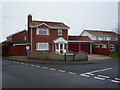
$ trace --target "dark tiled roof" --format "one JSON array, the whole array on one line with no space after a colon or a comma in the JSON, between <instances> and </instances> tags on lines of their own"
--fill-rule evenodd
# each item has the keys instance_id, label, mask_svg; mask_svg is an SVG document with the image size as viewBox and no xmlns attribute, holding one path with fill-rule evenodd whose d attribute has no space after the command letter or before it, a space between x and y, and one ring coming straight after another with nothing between
<instances>
[{"instance_id":1,"label":"dark tiled roof","mask_svg":"<svg viewBox=\"0 0 120 90\"><path fill-rule=\"evenodd\" d=\"M30 22L30 26L36 26L40 24L44 23L51 27L55 27L66 28L70 28L68 26L61 22L56 22L44 21L36 21L32 20L34 21Z\"/></svg>"},{"instance_id":2,"label":"dark tiled roof","mask_svg":"<svg viewBox=\"0 0 120 90\"><path fill-rule=\"evenodd\" d=\"M68 36L68 40L77 41L93 41L87 36Z\"/></svg>"},{"instance_id":3,"label":"dark tiled roof","mask_svg":"<svg viewBox=\"0 0 120 90\"><path fill-rule=\"evenodd\" d=\"M110 31L104 31L92 30L83 30L89 32L90 34L97 35L109 35L114 36L119 35L117 33Z\"/></svg>"},{"instance_id":4,"label":"dark tiled roof","mask_svg":"<svg viewBox=\"0 0 120 90\"><path fill-rule=\"evenodd\" d=\"M14 35L16 35L20 33L24 33L23 32L27 33L27 31L26 30L22 30L22 31L17 32L6 37L8 38Z\"/></svg>"}]
</instances>

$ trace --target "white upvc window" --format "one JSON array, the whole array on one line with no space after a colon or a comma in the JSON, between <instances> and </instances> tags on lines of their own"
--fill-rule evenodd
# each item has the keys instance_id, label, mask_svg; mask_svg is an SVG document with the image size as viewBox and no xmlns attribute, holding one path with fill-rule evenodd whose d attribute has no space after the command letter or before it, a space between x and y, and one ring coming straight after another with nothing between
<instances>
[{"instance_id":1,"label":"white upvc window","mask_svg":"<svg viewBox=\"0 0 120 90\"><path fill-rule=\"evenodd\" d=\"M42 50L40 51L49 50L49 44L47 43L36 43L36 50Z\"/></svg>"},{"instance_id":2,"label":"white upvc window","mask_svg":"<svg viewBox=\"0 0 120 90\"><path fill-rule=\"evenodd\" d=\"M96 36L96 40L99 40L99 36Z\"/></svg>"},{"instance_id":3,"label":"white upvc window","mask_svg":"<svg viewBox=\"0 0 120 90\"><path fill-rule=\"evenodd\" d=\"M49 29L47 28L37 28L36 33L38 35L49 35Z\"/></svg>"},{"instance_id":4,"label":"white upvc window","mask_svg":"<svg viewBox=\"0 0 120 90\"><path fill-rule=\"evenodd\" d=\"M110 51L115 51L115 44L110 44Z\"/></svg>"},{"instance_id":5,"label":"white upvc window","mask_svg":"<svg viewBox=\"0 0 120 90\"><path fill-rule=\"evenodd\" d=\"M62 36L62 29L58 29L58 36Z\"/></svg>"},{"instance_id":6,"label":"white upvc window","mask_svg":"<svg viewBox=\"0 0 120 90\"><path fill-rule=\"evenodd\" d=\"M108 37L104 36L103 35L102 40L107 40L107 38Z\"/></svg>"},{"instance_id":7,"label":"white upvc window","mask_svg":"<svg viewBox=\"0 0 120 90\"><path fill-rule=\"evenodd\" d=\"M95 47L98 48L107 48L106 45L107 44L95 44Z\"/></svg>"},{"instance_id":8,"label":"white upvc window","mask_svg":"<svg viewBox=\"0 0 120 90\"><path fill-rule=\"evenodd\" d=\"M26 35L24 38L25 42L27 39Z\"/></svg>"}]
</instances>

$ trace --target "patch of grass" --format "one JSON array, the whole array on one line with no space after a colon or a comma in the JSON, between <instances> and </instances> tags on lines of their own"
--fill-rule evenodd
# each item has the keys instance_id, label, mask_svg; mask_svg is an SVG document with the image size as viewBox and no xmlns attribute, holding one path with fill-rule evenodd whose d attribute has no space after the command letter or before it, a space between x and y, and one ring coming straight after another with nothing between
<instances>
[{"instance_id":1,"label":"patch of grass","mask_svg":"<svg viewBox=\"0 0 120 90\"><path fill-rule=\"evenodd\" d=\"M120 53L115 52L111 52L110 55L112 57L116 57L114 58L119 57L120 57Z\"/></svg>"}]
</instances>

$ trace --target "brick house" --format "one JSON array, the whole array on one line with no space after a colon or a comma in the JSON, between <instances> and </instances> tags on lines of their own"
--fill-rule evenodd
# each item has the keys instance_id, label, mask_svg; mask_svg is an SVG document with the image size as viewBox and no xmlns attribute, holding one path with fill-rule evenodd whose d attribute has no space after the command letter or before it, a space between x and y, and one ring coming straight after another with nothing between
<instances>
[{"instance_id":1,"label":"brick house","mask_svg":"<svg viewBox=\"0 0 120 90\"><path fill-rule=\"evenodd\" d=\"M42 21L32 20L32 16L30 15L28 15L28 43L30 43L31 51L43 51L52 52L63 53L67 52L68 48L68 31L69 27L63 23L62 22L58 22Z\"/></svg>"},{"instance_id":2,"label":"brick house","mask_svg":"<svg viewBox=\"0 0 120 90\"><path fill-rule=\"evenodd\" d=\"M91 54L92 54L92 40L87 36L68 36L68 47L69 51L75 52L79 52L83 51L88 53Z\"/></svg>"},{"instance_id":3,"label":"brick house","mask_svg":"<svg viewBox=\"0 0 120 90\"><path fill-rule=\"evenodd\" d=\"M80 36L87 36L93 41L93 45L94 49L101 48L101 50L104 49L108 49L109 52L116 52L117 51L117 47L118 35L117 33L110 31L105 31L91 30L84 30L81 34Z\"/></svg>"},{"instance_id":4,"label":"brick house","mask_svg":"<svg viewBox=\"0 0 120 90\"><path fill-rule=\"evenodd\" d=\"M7 37L7 42L27 42L27 31L25 30L18 32Z\"/></svg>"},{"instance_id":5,"label":"brick house","mask_svg":"<svg viewBox=\"0 0 120 90\"><path fill-rule=\"evenodd\" d=\"M71 27L69 27L62 22L58 22L44 21L40 21L34 20L32 19L32 15L29 14L27 17L28 22L27 20L28 26L27 24L28 29L27 31L25 30L22 31L14 34L7 37L7 42L24 42L24 44L22 43L12 45L15 46L23 46L27 48L25 49L30 49L31 52L36 51L41 52L55 52L60 54L60 53L64 54L67 52L79 52L83 51L89 53L89 54L96 53L96 49L97 50L97 54L104 54L102 53L106 52L108 53L104 55L109 55L110 52L115 52L118 50L117 46L118 34L114 33L116 32L106 31L85 30L78 36L68 36L68 29Z\"/></svg>"}]
</instances>

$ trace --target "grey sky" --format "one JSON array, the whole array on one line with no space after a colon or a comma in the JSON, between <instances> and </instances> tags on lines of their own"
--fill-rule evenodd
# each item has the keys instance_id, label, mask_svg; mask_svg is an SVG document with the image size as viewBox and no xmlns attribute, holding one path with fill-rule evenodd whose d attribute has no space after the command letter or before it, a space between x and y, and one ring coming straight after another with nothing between
<instances>
[{"instance_id":1,"label":"grey sky","mask_svg":"<svg viewBox=\"0 0 120 90\"><path fill-rule=\"evenodd\" d=\"M10 2L12 3L3 3L2 6L2 37L0 41L6 40L5 39L5 37L9 35L28 28L24 25L27 25L27 15L30 13L32 13L33 17L34 20L38 20L55 21L59 21L63 22L69 26L70 27L69 31L69 35L78 35L82 32L84 28L91 29L97 29L112 30L116 29L118 22L118 3L116 2L73 2L75 3L67 2L60 3L51 2L41 3L43 2L27 3L23 2L17 3L13 2L15 3Z\"/></svg>"}]
</instances>

